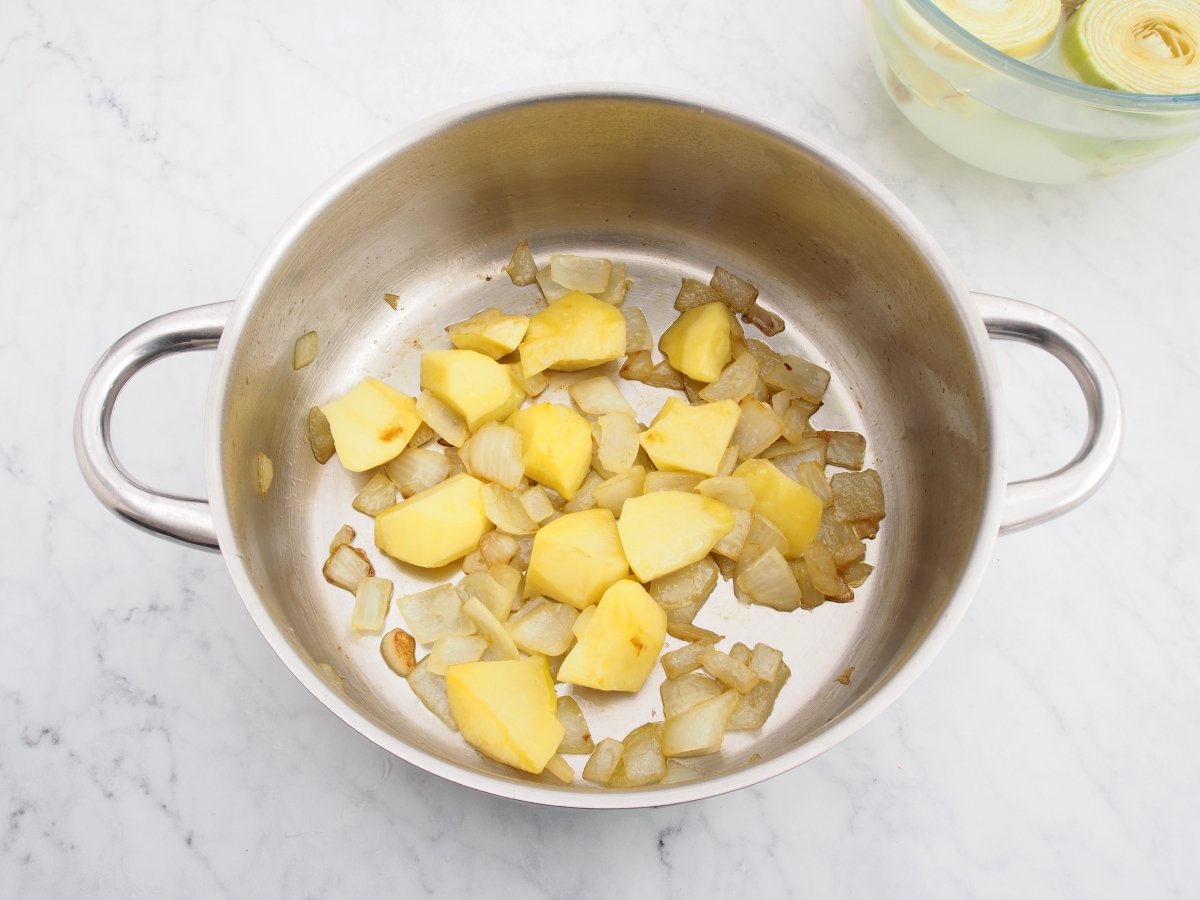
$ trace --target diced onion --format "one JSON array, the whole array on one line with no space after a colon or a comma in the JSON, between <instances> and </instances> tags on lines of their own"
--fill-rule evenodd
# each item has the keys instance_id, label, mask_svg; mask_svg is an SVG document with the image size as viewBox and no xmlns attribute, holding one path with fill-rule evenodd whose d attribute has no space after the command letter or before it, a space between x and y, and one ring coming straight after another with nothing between
<instances>
[{"instance_id":1,"label":"diced onion","mask_svg":"<svg viewBox=\"0 0 1200 900\"><path fill-rule=\"evenodd\" d=\"M595 505L609 510L619 518L625 501L642 494L646 475L645 467L636 465L596 485L594 492Z\"/></svg>"},{"instance_id":2,"label":"diced onion","mask_svg":"<svg viewBox=\"0 0 1200 900\"><path fill-rule=\"evenodd\" d=\"M713 287L695 279L684 278L674 302L674 308L681 312L691 308L713 302L721 302L722 298L721 294Z\"/></svg>"},{"instance_id":3,"label":"diced onion","mask_svg":"<svg viewBox=\"0 0 1200 900\"><path fill-rule=\"evenodd\" d=\"M708 599L716 585L718 574L717 566L708 556L680 569L652 580L649 587L650 596L668 613L668 622L689 623Z\"/></svg>"},{"instance_id":4,"label":"diced onion","mask_svg":"<svg viewBox=\"0 0 1200 900\"><path fill-rule=\"evenodd\" d=\"M679 472L649 471L646 476L643 492L647 494L658 491L674 491L693 492L701 481L706 480L703 475Z\"/></svg>"},{"instance_id":5,"label":"diced onion","mask_svg":"<svg viewBox=\"0 0 1200 900\"><path fill-rule=\"evenodd\" d=\"M760 366L761 376L768 386L794 392L804 399L813 402L820 402L829 384L830 372L822 367L794 355L783 355L772 365Z\"/></svg>"},{"instance_id":6,"label":"diced onion","mask_svg":"<svg viewBox=\"0 0 1200 900\"><path fill-rule=\"evenodd\" d=\"M332 554L340 545L352 543L356 536L355 530L347 524L343 524L335 534L330 543L328 551Z\"/></svg>"},{"instance_id":7,"label":"diced onion","mask_svg":"<svg viewBox=\"0 0 1200 900\"><path fill-rule=\"evenodd\" d=\"M758 362L752 354L747 353L742 355L728 365L717 380L700 390L699 395L704 401L713 402L729 399L739 402L753 391L758 379Z\"/></svg>"},{"instance_id":8,"label":"diced onion","mask_svg":"<svg viewBox=\"0 0 1200 900\"><path fill-rule=\"evenodd\" d=\"M271 458L261 451L255 455L255 472L257 492L260 498L266 499L274 477L274 467Z\"/></svg>"},{"instance_id":9,"label":"diced onion","mask_svg":"<svg viewBox=\"0 0 1200 900\"><path fill-rule=\"evenodd\" d=\"M493 482L513 491L519 486L524 475L521 438L515 429L494 422L487 424L474 434L461 448L460 455L468 472L478 478Z\"/></svg>"},{"instance_id":10,"label":"diced onion","mask_svg":"<svg viewBox=\"0 0 1200 900\"><path fill-rule=\"evenodd\" d=\"M717 476L727 476L732 474L736 467L738 462L738 448L735 446L729 446L722 456L717 469Z\"/></svg>"},{"instance_id":11,"label":"diced onion","mask_svg":"<svg viewBox=\"0 0 1200 900\"><path fill-rule=\"evenodd\" d=\"M741 555L745 546L752 522L752 514L745 510L734 510L734 524L730 531L720 539L713 548L713 553L721 557L736 561ZM717 565L721 565L721 560L717 559Z\"/></svg>"},{"instance_id":12,"label":"diced onion","mask_svg":"<svg viewBox=\"0 0 1200 900\"><path fill-rule=\"evenodd\" d=\"M667 621L667 633L677 639L689 642L708 641L715 644L724 639L725 636L699 627L689 623Z\"/></svg>"},{"instance_id":13,"label":"diced onion","mask_svg":"<svg viewBox=\"0 0 1200 900\"><path fill-rule=\"evenodd\" d=\"M750 603L767 606L782 611L791 611L799 608L802 598L801 591L786 561L777 548L771 547L759 556L736 576L735 583L739 596Z\"/></svg>"},{"instance_id":14,"label":"diced onion","mask_svg":"<svg viewBox=\"0 0 1200 900\"><path fill-rule=\"evenodd\" d=\"M360 581L355 593L355 602L351 622L354 629L361 633L377 633L382 630L390 604L394 584L388 579L373 577L365 577Z\"/></svg>"},{"instance_id":15,"label":"diced onion","mask_svg":"<svg viewBox=\"0 0 1200 900\"><path fill-rule=\"evenodd\" d=\"M717 476L705 480L699 483L696 489L700 494L718 500L733 509L749 510L753 507L756 498L748 483L745 479L733 476Z\"/></svg>"},{"instance_id":16,"label":"diced onion","mask_svg":"<svg viewBox=\"0 0 1200 900\"><path fill-rule=\"evenodd\" d=\"M519 494L519 498L527 513L534 522L540 524L553 516L556 511L544 487L535 484L526 489Z\"/></svg>"},{"instance_id":17,"label":"diced onion","mask_svg":"<svg viewBox=\"0 0 1200 900\"><path fill-rule=\"evenodd\" d=\"M348 544L341 544L332 550L323 567L323 575L328 582L353 593L362 579L374 575L374 570L365 552Z\"/></svg>"},{"instance_id":18,"label":"diced onion","mask_svg":"<svg viewBox=\"0 0 1200 900\"><path fill-rule=\"evenodd\" d=\"M425 706L453 731L458 730L449 705L445 678L434 674L428 670L428 663L426 658L416 665L409 674L406 680L408 685Z\"/></svg>"},{"instance_id":19,"label":"diced onion","mask_svg":"<svg viewBox=\"0 0 1200 900\"><path fill-rule=\"evenodd\" d=\"M568 390L571 397L582 412L588 415L601 415L609 413L623 413L632 417L635 413L613 380L605 376L598 376L573 383Z\"/></svg>"},{"instance_id":20,"label":"diced onion","mask_svg":"<svg viewBox=\"0 0 1200 900\"><path fill-rule=\"evenodd\" d=\"M452 585L443 584L415 594L399 598L396 604L410 631L419 643L430 645L444 636L465 635L475 633L475 626L465 614L458 594Z\"/></svg>"},{"instance_id":21,"label":"diced onion","mask_svg":"<svg viewBox=\"0 0 1200 900\"><path fill-rule=\"evenodd\" d=\"M395 486L389 476L381 472L377 472L368 481L353 499L352 504L354 509L368 516L375 516L394 505L396 501L396 491Z\"/></svg>"},{"instance_id":22,"label":"diced onion","mask_svg":"<svg viewBox=\"0 0 1200 900\"><path fill-rule=\"evenodd\" d=\"M319 351L319 338L317 332L309 331L298 338L294 344L292 365L294 370L299 370L311 364L317 356Z\"/></svg>"},{"instance_id":23,"label":"diced onion","mask_svg":"<svg viewBox=\"0 0 1200 900\"><path fill-rule=\"evenodd\" d=\"M853 432L826 431L821 433L827 440L827 465L854 470L861 470L864 462L866 443L863 435Z\"/></svg>"},{"instance_id":24,"label":"diced onion","mask_svg":"<svg viewBox=\"0 0 1200 900\"><path fill-rule=\"evenodd\" d=\"M629 354L627 359L619 371L620 377L627 380L643 381L653 373L654 369L650 351L643 351L639 350Z\"/></svg>"},{"instance_id":25,"label":"diced onion","mask_svg":"<svg viewBox=\"0 0 1200 900\"><path fill-rule=\"evenodd\" d=\"M537 279L537 267L530 250L527 239L522 239L517 244L507 265L503 267L503 271L507 273L514 285L523 286L533 284Z\"/></svg>"},{"instance_id":26,"label":"diced onion","mask_svg":"<svg viewBox=\"0 0 1200 900\"><path fill-rule=\"evenodd\" d=\"M832 504L833 496L829 482L825 475L823 466L815 462L808 462L797 465L794 473L787 473L790 477L813 492L821 501L826 508Z\"/></svg>"},{"instance_id":27,"label":"diced onion","mask_svg":"<svg viewBox=\"0 0 1200 900\"><path fill-rule=\"evenodd\" d=\"M650 373L641 380L647 385L653 387L674 390L684 390L684 376L670 365L669 361L665 359L654 366Z\"/></svg>"},{"instance_id":28,"label":"diced onion","mask_svg":"<svg viewBox=\"0 0 1200 900\"><path fill-rule=\"evenodd\" d=\"M436 675L444 676L450 666L479 660L487 648L487 641L478 635L444 636L434 644L426 660L430 672Z\"/></svg>"},{"instance_id":29,"label":"diced onion","mask_svg":"<svg viewBox=\"0 0 1200 900\"><path fill-rule=\"evenodd\" d=\"M731 309L739 313L745 313L758 297L758 290L753 285L719 266L715 269L709 284L720 294L720 298Z\"/></svg>"},{"instance_id":30,"label":"diced onion","mask_svg":"<svg viewBox=\"0 0 1200 900\"><path fill-rule=\"evenodd\" d=\"M579 614L575 608L565 604L539 597L529 600L511 618L506 627L518 648L527 653L556 657L568 651L574 640L572 628Z\"/></svg>"},{"instance_id":31,"label":"diced onion","mask_svg":"<svg viewBox=\"0 0 1200 900\"><path fill-rule=\"evenodd\" d=\"M589 471L572 499L563 505L561 512L565 514L590 509L595 506L594 490L604 480L594 471Z\"/></svg>"},{"instance_id":32,"label":"diced onion","mask_svg":"<svg viewBox=\"0 0 1200 900\"><path fill-rule=\"evenodd\" d=\"M526 377L520 363L513 363L508 366L514 379L527 396L534 397L538 396L548 388L549 384L548 376L541 372Z\"/></svg>"},{"instance_id":33,"label":"diced onion","mask_svg":"<svg viewBox=\"0 0 1200 900\"><path fill-rule=\"evenodd\" d=\"M418 447L408 447L397 457L386 464L385 469L388 476L406 498L434 486L444 480L449 475L450 463L445 453Z\"/></svg>"},{"instance_id":34,"label":"diced onion","mask_svg":"<svg viewBox=\"0 0 1200 900\"><path fill-rule=\"evenodd\" d=\"M665 785L690 782L700 777L700 772L675 758L669 758L667 762L667 772L658 784Z\"/></svg>"},{"instance_id":35,"label":"diced onion","mask_svg":"<svg viewBox=\"0 0 1200 900\"><path fill-rule=\"evenodd\" d=\"M708 644L691 645L705 647L700 656L700 665L711 675L744 695L760 681L759 677L744 664Z\"/></svg>"},{"instance_id":36,"label":"diced onion","mask_svg":"<svg viewBox=\"0 0 1200 900\"><path fill-rule=\"evenodd\" d=\"M519 547L515 537L499 530L493 530L484 535L479 544L479 549L489 568L495 565L508 563L517 552Z\"/></svg>"},{"instance_id":37,"label":"diced onion","mask_svg":"<svg viewBox=\"0 0 1200 900\"><path fill-rule=\"evenodd\" d=\"M561 782L565 784L572 784L574 777L574 770L561 755L555 753L547 762L543 770L553 776Z\"/></svg>"},{"instance_id":38,"label":"diced onion","mask_svg":"<svg viewBox=\"0 0 1200 900\"><path fill-rule=\"evenodd\" d=\"M539 268L536 274L536 281L543 296L547 303L551 303L570 293L571 289L560 285L552 279L550 266Z\"/></svg>"},{"instance_id":39,"label":"diced onion","mask_svg":"<svg viewBox=\"0 0 1200 900\"><path fill-rule=\"evenodd\" d=\"M858 561L848 566L845 571L843 577L848 587L852 588L856 588L862 585L875 567L862 561Z\"/></svg>"},{"instance_id":40,"label":"diced onion","mask_svg":"<svg viewBox=\"0 0 1200 900\"><path fill-rule=\"evenodd\" d=\"M703 641L698 641L666 653L660 659L660 663L667 677L672 679L680 677L699 668L701 658L706 651L712 648L713 644Z\"/></svg>"},{"instance_id":41,"label":"diced onion","mask_svg":"<svg viewBox=\"0 0 1200 900\"><path fill-rule=\"evenodd\" d=\"M422 390L416 401L416 410L421 419L432 428L443 441L454 447L461 447L470 436L464 419L435 397L427 390Z\"/></svg>"},{"instance_id":42,"label":"diced onion","mask_svg":"<svg viewBox=\"0 0 1200 900\"><path fill-rule=\"evenodd\" d=\"M510 615L512 601L511 592L491 575L490 571L468 573L454 587L463 604L473 596L491 611L498 621L504 622Z\"/></svg>"},{"instance_id":43,"label":"diced onion","mask_svg":"<svg viewBox=\"0 0 1200 900\"><path fill-rule=\"evenodd\" d=\"M602 786L608 786L621 762L624 747L620 741L610 738L605 738L598 743L583 770L583 778L592 783Z\"/></svg>"},{"instance_id":44,"label":"diced onion","mask_svg":"<svg viewBox=\"0 0 1200 900\"><path fill-rule=\"evenodd\" d=\"M834 495L833 518L840 522L879 521L885 514L883 493L880 477L874 469L868 469L860 472L837 473L831 479L831 487Z\"/></svg>"},{"instance_id":45,"label":"diced onion","mask_svg":"<svg viewBox=\"0 0 1200 900\"><path fill-rule=\"evenodd\" d=\"M642 310L636 307L626 307L621 310L626 322L626 353L631 353L639 351L651 351L654 345L653 337L646 318Z\"/></svg>"},{"instance_id":46,"label":"diced onion","mask_svg":"<svg viewBox=\"0 0 1200 900\"><path fill-rule=\"evenodd\" d=\"M557 701L557 716L564 729L564 736L559 747L559 753L591 753L595 748L590 729L577 701L572 696L560 696Z\"/></svg>"},{"instance_id":47,"label":"diced onion","mask_svg":"<svg viewBox=\"0 0 1200 900\"><path fill-rule=\"evenodd\" d=\"M832 599L842 596L846 590L845 585L838 574L832 552L821 541L814 541L805 551L803 558L814 587L828 598Z\"/></svg>"},{"instance_id":48,"label":"diced onion","mask_svg":"<svg viewBox=\"0 0 1200 900\"><path fill-rule=\"evenodd\" d=\"M782 433L782 423L768 405L748 396L740 402L741 413L730 444L737 446L739 459L748 459L756 456L776 441Z\"/></svg>"},{"instance_id":49,"label":"diced onion","mask_svg":"<svg viewBox=\"0 0 1200 900\"><path fill-rule=\"evenodd\" d=\"M753 302L742 315L742 321L754 326L766 336L775 336L784 330L785 324L782 318L760 306L757 302Z\"/></svg>"},{"instance_id":50,"label":"diced onion","mask_svg":"<svg viewBox=\"0 0 1200 900\"><path fill-rule=\"evenodd\" d=\"M485 513L490 521L500 530L511 535L531 534L537 530L537 525L529 515L519 498L511 491L498 484L484 484L482 491Z\"/></svg>"},{"instance_id":51,"label":"diced onion","mask_svg":"<svg viewBox=\"0 0 1200 900\"><path fill-rule=\"evenodd\" d=\"M597 455L601 467L608 473L617 474L627 471L633 467L640 448L639 437L640 429L632 414L622 413L609 413L600 416L597 422L600 434Z\"/></svg>"},{"instance_id":52,"label":"diced onion","mask_svg":"<svg viewBox=\"0 0 1200 900\"><path fill-rule=\"evenodd\" d=\"M783 659L783 653L777 649L762 643L757 643L753 650L748 665L763 681L774 681L782 669Z\"/></svg>"},{"instance_id":53,"label":"diced onion","mask_svg":"<svg viewBox=\"0 0 1200 900\"><path fill-rule=\"evenodd\" d=\"M478 598L472 597L462 604L462 610L488 642L488 647L484 656L491 660L516 660L520 658L519 652L509 633L493 614Z\"/></svg>"},{"instance_id":54,"label":"diced onion","mask_svg":"<svg viewBox=\"0 0 1200 900\"><path fill-rule=\"evenodd\" d=\"M487 572L488 568L488 564L481 551L477 548L464 556L461 565L463 572L467 575L480 572Z\"/></svg>"},{"instance_id":55,"label":"diced onion","mask_svg":"<svg viewBox=\"0 0 1200 900\"><path fill-rule=\"evenodd\" d=\"M607 288L601 292L594 295L602 301L610 305L618 307L622 307L626 295L632 283L626 276L626 266L622 263L613 263Z\"/></svg>"},{"instance_id":56,"label":"diced onion","mask_svg":"<svg viewBox=\"0 0 1200 900\"><path fill-rule=\"evenodd\" d=\"M335 446L330 426L327 418L318 406L310 407L307 419L307 431L311 450L316 461L323 465L335 454Z\"/></svg>"},{"instance_id":57,"label":"diced onion","mask_svg":"<svg viewBox=\"0 0 1200 900\"><path fill-rule=\"evenodd\" d=\"M551 256L550 277L558 284L569 290L576 290L591 294L603 292L608 286L612 268L611 260L587 257L569 254L557 254Z\"/></svg>"}]
</instances>

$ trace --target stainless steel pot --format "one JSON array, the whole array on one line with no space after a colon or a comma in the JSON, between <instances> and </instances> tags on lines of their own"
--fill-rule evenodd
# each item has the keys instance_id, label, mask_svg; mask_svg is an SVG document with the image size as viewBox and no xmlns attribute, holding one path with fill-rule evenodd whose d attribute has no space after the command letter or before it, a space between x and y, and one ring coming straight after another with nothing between
<instances>
[{"instance_id":1,"label":"stainless steel pot","mask_svg":"<svg viewBox=\"0 0 1200 900\"><path fill-rule=\"evenodd\" d=\"M221 551L249 612L279 657L322 703L377 745L430 772L498 795L555 805L586 807L650 806L701 798L761 781L811 759L858 729L895 699L938 652L967 608L997 534L1039 523L1073 508L1098 488L1116 458L1122 424L1117 387L1099 353L1074 327L1039 307L966 291L923 226L878 183L833 152L726 113L679 101L632 94L576 93L517 100L452 115L385 142L328 182L288 223L254 269L237 301L177 311L146 323L117 342L97 363L79 398L75 436L80 468L99 499L125 520L166 538ZM879 569L854 603L787 615L738 605L722 585L701 619L734 639L766 639L785 650L794 674L762 732L732 734L721 753L698 760L701 781L616 792L523 777L483 759L427 712L380 660L376 640L351 634L347 596L324 582L319 572L329 538L343 520L370 529L348 504L359 478L313 461L305 437L305 412L372 373L410 390L417 382L417 349L441 337L443 326L486 306L530 307L532 289L515 289L499 271L517 238L526 237L541 256L555 250L599 253L627 261L636 284L629 301L644 308L656 333L665 328L680 274L705 278L715 262L753 277L769 307L788 322L779 343L825 362L836 374L826 421L865 431L884 483L889 513L870 557ZM113 456L108 424L115 398L135 371L164 355L216 347L206 418L207 501L169 496L133 481ZM1065 469L1032 481L1006 484L998 382L988 337L1035 343L1065 362L1088 400L1089 430L1084 446ZM660 710L655 682L637 695L586 706L593 733L619 737ZM402 569L376 552L371 555L403 594L443 577ZM289 365L294 339L312 328L322 337L320 358L298 373ZM253 459L260 450L275 460L276 480L265 502L255 495ZM386 291L402 298L396 312L381 301ZM836 679L854 665L850 686Z\"/></svg>"}]
</instances>

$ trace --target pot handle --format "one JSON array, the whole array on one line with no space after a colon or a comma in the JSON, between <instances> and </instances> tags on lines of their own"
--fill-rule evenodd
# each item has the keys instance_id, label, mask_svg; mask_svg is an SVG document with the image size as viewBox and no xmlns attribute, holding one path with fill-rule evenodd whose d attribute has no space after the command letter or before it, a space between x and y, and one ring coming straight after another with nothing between
<instances>
[{"instance_id":1,"label":"pot handle","mask_svg":"<svg viewBox=\"0 0 1200 900\"><path fill-rule=\"evenodd\" d=\"M1070 323L1046 309L1020 301L988 294L974 293L974 298L989 334L993 339L1018 341L1039 347L1060 360L1076 379L1084 395L1088 417L1088 431L1081 448L1069 463L1048 475L1009 484L1002 511L1000 534L1006 534L1049 521L1080 505L1098 489L1113 468L1117 458L1123 430L1123 415L1118 387L1112 371L1094 344Z\"/></svg>"},{"instance_id":2,"label":"pot handle","mask_svg":"<svg viewBox=\"0 0 1200 900\"><path fill-rule=\"evenodd\" d=\"M111 437L111 416L117 397L132 376L154 360L183 352L216 348L232 306L232 301L179 310L147 321L115 342L99 359L84 383L77 406L74 427L74 441L78 463L86 482L101 503L125 521L166 539L211 550L219 549L208 501L159 492L134 480L115 457Z\"/></svg>"}]
</instances>

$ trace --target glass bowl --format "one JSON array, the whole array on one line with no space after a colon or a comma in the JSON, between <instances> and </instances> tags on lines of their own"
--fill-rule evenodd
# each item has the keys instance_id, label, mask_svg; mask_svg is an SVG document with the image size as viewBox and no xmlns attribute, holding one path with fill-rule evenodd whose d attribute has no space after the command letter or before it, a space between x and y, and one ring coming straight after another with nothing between
<instances>
[{"instance_id":1,"label":"glass bowl","mask_svg":"<svg viewBox=\"0 0 1200 900\"><path fill-rule=\"evenodd\" d=\"M1131 94L1092 86L1066 77L1067 68L1059 59L1057 38L1041 56L1024 62L997 50L965 31L929 0L864 0L873 35L870 52L878 75L900 111L930 140L968 163L1003 176L1032 182L1067 183L1109 176L1170 155L1200 136L1200 94L1170 95Z\"/></svg>"}]
</instances>

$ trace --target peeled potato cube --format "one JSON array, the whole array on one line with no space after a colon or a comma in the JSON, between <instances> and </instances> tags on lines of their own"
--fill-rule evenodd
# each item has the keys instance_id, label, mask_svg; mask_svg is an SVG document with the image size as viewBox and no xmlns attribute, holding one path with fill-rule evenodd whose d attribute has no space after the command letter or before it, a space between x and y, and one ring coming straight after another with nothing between
<instances>
[{"instance_id":1,"label":"peeled potato cube","mask_svg":"<svg viewBox=\"0 0 1200 900\"><path fill-rule=\"evenodd\" d=\"M787 477L768 460L752 459L745 462L735 470L734 475L746 480L755 496L754 512L764 516L783 533L788 543L787 557L792 558L801 555L817 535L823 510L821 500L810 490Z\"/></svg>"},{"instance_id":2,"label":"peeled potato cube","mask_svg":"<svg viewBox=\"0 0 1200 900\"><path fill-rule=\"evenodd\" d=\"M701 703L721 695L726 691L725 686L709 676L699 672L692 672L678 678L665 680L660 686L660 695L663 705L664 718L669 720L679 716Z\"/></svg>"},{"instance_id":3,"label":"peeled potato cube","mask_svg":"<svg viewBox=\"0 0 1200 900\"><path fill-rule=\"evenodd\" d=\"M579 614L578 610L566 604L540 598L535 598L524 604L511 618L506 626L516 646L527 654L539 654L552 658L567 652L574 640L572 629Z\"/></svg>"},{"instance_id":4,"label":"peeled potato cube","mask_svg":"<svg viewBox=\"0 0 1200 900\"><path fill-rule=\"evenodd\" d=\"M531 318L525 337L520 346L521 363L524 374L528 377L549 369L564 371L576 371L616 359L625 354L626 332L625 320L619 309L583 292L573 291L557 299Z\"/></svg>"},{"instance_id":5,"label":"peeled potato cube","mask_svg":"<svg viewBox=\"0 0 1200 900\"><path fill-rule=\"evenodd\" d=\"M680 715L665 722L662 734L662 751L665 756L678 757L697 756L713 752L719 749L731 718L740 701L740 696L736 690L727 690L717 697L701 702Z\"/></svg>"},{"instance_id":6,"label":"peeled potato cube","mask_svg":"<svg viewBox=\"0 0 1200 900\"><path fill-rule=\"evenodd\" d=\"M714 546L734 525L734 513L722 503L700 495L674 491L660 491L629 499L625 502L617 528L626 558L638 581L646 582L682 568L705 557Z\"/></svg>"},{"instance_id":7,"label":"peeled potato cube","mask_svg":"<svg viewBox=\"0 0 1200 900\"><path fill-rule=\"evenodd\" d=\"M445 350L425 353L421 359L421 387L463 418L469 430L473 432L486 422L505 419L524 401L524 392L516 383L507 368L484 354L471 350Z\"/></svg>"},{"instance_id":8,"label":"peeled potato cube","mask_svg":"<svg viewBox=\"0 0 1200 900\"><path fill-rule=\"evenodd\" d=\"M661 739L663 727L662 723L648 723L631 731L622 742L623 750L621 761L611 780L611 785L615 787L636 787L659 783L666 774L666 760L662 753Z\"/></svg>"},{"instance_id":9,"label":"peeled potato cube","mask_svg":"<svg viewBox=\"0 0 1200 900\"><path fill-rule=\"evenodd\" d=\"M627 575L628 569L616 521L607 509L591 509L564 515L543 527L536 533L526 579L525 596L545 596L581 609L597 602L609 587Z\"/></svg>"},{"instance_id":10,"label":"peeled potato cube","mask_svg":"<svg viewBox=\"0 0 1200 900\"><path fill-rule=\"evenodd\" d=\"M503 314L498 308L489 308L465 320L447 327L450 342L457 349L476 351L497 360L517 348L525 334L530 320L527 316Z\"/></svg>"},{"instance_id":11,"label":"peeled potato cube","mask_svg":"<svg viewBox=\"0 0 1200 900\"><path fill-rule=\"evenodd\" d=\"M710 476L716 475L723 456L738 425L740 411L738 405L731 400L692 406L679 397L670 397L665 403L647 431L640 436L640 443L659 470L687 472Z\"/></svg>"},{"instance_id":12,"label":"peeled potato cube","mask_svg":"<svg viewBox=\"0 0 1200 900\"><path fill-rule=\"evenodd\" d=\"M587 723L577 701L571 696L560 696L557 702L557 711L558 717L564 728L564 736L558 749L558 753L590 753L596 748Z\"/></svg>"},{"instance_id":13,"label":"peeled potato cube","mask_svg":"<svg viewBox=\"0 0 1200 900\"><path fill-rule=\"evenodd\" d=\"M411 497L377 515L375 519L375 543L382 551L396 559L426 568L435 568L459 559L475 549L481 537L493 527L486 515L482 493L483 484L470 475L459 474Z\"/></svg>"},{"instance_id":14,"label":"peeled potato cube","mask_svg":"<svg viewBox=\"0 0 1200 900\"><path fill-rule=\"evenodd\" d=\"M709 383L717 381L732 357L732 315L723 303L713 302L685 310L660 338L659 347L673 368L698 381Z\"/></svg>"},{"instance_id":15,"label":"peeled potato cube","mask_svg":"<svg viewBox=\"0 0 1200 900\"><path fill-rule=\"evenodd\" d=\"M555 404L541 403L516 411L507 422L521 436L522 460L527 476L560 494L568 500L572 499L590 468L592 449L591 431L586 419L568 407Z\"/></svg>"},{"instance_id":16,"label":"peeled potato cube","mask_svg":"<svg viewBox=\"0 0 1200 900\"><path fill-rule=\"evenodd\" d=\"M467 663L452 666L446 674L446 686L451 714L464 738L484 756L537 775L556 753L565 731L557 716L557 700L546 660L542 657L531 657L526 659Z\"/></svg>"},{"instance_id":17,"label":"peeled potato cube","mask_svg":"<svg viewBox=\"0 0 1200 900\"><path fill-rule=\"evenodd\" d=\"M621 761L624 748L620 741L610 738L605 738L599 742L584 768L582 775L585 780L603 786L608 786Z\"/></svg>"},{"instance_id":18,"label":"peeled potato cube","mask_svg":"<svg viewBox=\"0 0 1200 900\"><path fill-rule=\"evenodd\" d=\"M363 471L388 462L403 451L421 424L421 419L417 412L415 399L395 390L378 379L367 377L346 394L318 408L327 420L340 463L349 471Z\"/></svg>"},{"instance_id":19,"label":"peeled potato cube","mask_svg":"<svg viewBox=\"0 0 1200 900\"><path fill-rule=\"evenodd\" d=\"M666 614L640 584L629 580L621 580L607 589L575 645L567 655L558 672L558 680L600 690L615 691L638 691L653 668L666 637Z\"/></svg>"}]
</instances>

